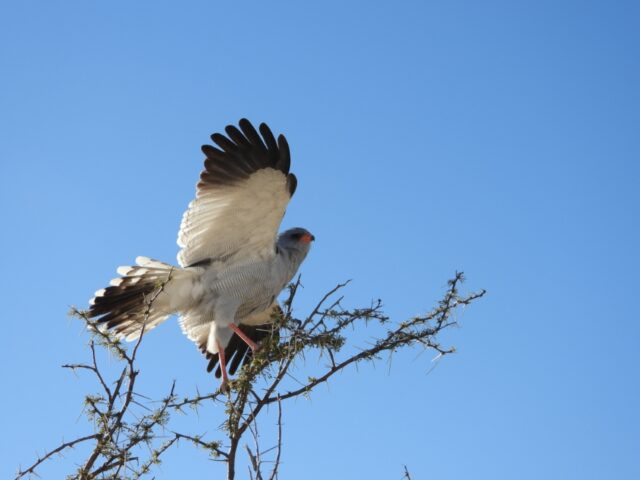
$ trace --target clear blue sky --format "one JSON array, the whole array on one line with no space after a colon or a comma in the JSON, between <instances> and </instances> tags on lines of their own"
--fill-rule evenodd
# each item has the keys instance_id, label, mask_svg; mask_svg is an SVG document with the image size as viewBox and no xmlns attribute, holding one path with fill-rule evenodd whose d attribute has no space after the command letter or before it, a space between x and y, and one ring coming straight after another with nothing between
<instances>
[{"instance_id":1,"label":"clear blue sky","mask_svg":"<svg viewBox=\"0 0 640 480\"><path fill-rule=\"evenodd\" d=\"M346 372L311 396L287 405L283 479L367 478L400 479L405 463L415 479L640 478L640 319L638 314L640 133L640 9L637 2L576 1L246 2L95 2L71 1L4 1L0 6L0 177L3 323L0 476L6 478L63 439L89 431L81 415L82 396L93 384L59 367L89 358L80 324L65 317L69 305L85 306L92 294L139 254L174 262L179 219L193 193L208 135L245 116L288 135L299 186L282 226L307 226L318 238L302 270L305 288L298 305L301 313L337 282L353 278L347 297L352 306L380 297L397 321L430 308L455 270L465 270L468 290L487 288L490 294L460 316L461 327L445 337L459 349L429 374L433 353L416 350L394 358L393 363ZM160 396L173 378L183 394L215 387L202 359L172 319L143 342L141 389ZM187 445L168 455L157 479L213 477L223 471ZM70 462L58 459L42 470L43 478L62 478ZM213 432L218 416L198 418L193 428Z\"/></svg>"}]
</instances>

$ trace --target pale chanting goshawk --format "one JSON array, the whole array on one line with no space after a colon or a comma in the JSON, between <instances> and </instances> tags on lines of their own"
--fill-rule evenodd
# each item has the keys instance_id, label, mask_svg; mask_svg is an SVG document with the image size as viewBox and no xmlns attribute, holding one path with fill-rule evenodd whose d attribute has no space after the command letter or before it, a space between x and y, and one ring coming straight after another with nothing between
<instances>
[{"instance_id":1,"label":"pale chanting goshawk","mask_svg":"<svg viewBox=\"0 0 640 480\"><path fill-rule=\"evenodd\" d=\"M227 136L215 132L211 137L218 148L208 145L201 147L206 157L194 199L183 216L177 242L181 249L177 257L180 268L145 257L136 257L136 266L118 267L120 277L111 281L109 287L97 291L90 302L89 317L95 319L101 328L113 330L118 337L133 340L157 326L173 314L177 314L183 333L197 345L209 361L207 369L222 377L222 385L226 387L228 376L249 360L259 341L269 333L274 313L279 309L277 296L291 280L309 251L314 236L304 228L294 228L277 235L287 205L296 188L297 178L290 172L290 149L283 134L276 139L267 125L261 124L258 133L248 120L241 119L238 127L230 125L225 128Z\"/></svg>"}]
</instances>

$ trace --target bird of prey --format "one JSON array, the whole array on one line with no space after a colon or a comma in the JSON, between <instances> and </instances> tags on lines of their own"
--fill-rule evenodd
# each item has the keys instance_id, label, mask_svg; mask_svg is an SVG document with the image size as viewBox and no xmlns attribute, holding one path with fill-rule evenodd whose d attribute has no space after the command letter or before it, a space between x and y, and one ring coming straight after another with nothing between
<instances>
[{"instance_id":1,"label":"bird of prey","mask_svg":"<svg viewBox=\"0 0 640 480\"><path fill-rule=\"evenodd\" d=\"M210 137L217 146L203 145L202 150L206 157L196 190L196 195L183 216L177 242L181 249L177 256L179 267L145 257L137 257L135 266L118 267L120 277L111 281L108 287L97 291L91 300L88 316L96 321L100 328L113 330L118 337L133 340L157 326L173 314L178 314L183 333L196 344L209 360L207 370L222 378L222 388L227 387L228 373L233 375L239 366L247 362L261 339L268 335L274 312L279 309L277 296L291 280L308 253L314 237L307 229L293 228L277 235L287 205L296 188L297 178L290 172L290 153L288 143L282 134L276 139L268 126L262 122L258 132L248 120L240 119L238 127L230 125L225 128L226 136L216 132Z\"/></svg>"}]
</instances>

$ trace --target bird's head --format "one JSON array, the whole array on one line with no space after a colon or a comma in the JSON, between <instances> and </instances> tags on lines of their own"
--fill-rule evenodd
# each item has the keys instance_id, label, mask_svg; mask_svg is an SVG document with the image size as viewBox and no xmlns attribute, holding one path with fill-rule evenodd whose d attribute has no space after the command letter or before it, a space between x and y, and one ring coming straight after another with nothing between
<instances>
[{"instance_id":1,"label":"bird's head","mask_svg":"<svg viewBox=\"0 0 640 480\"><path fill-rule=\"evenodd\" d=\"M310 248L311 244L316 238L306 229L297 227L287 230L279 235L277 244L282 249L298 251L306 255Z\"/></svg>"}]
</instances>

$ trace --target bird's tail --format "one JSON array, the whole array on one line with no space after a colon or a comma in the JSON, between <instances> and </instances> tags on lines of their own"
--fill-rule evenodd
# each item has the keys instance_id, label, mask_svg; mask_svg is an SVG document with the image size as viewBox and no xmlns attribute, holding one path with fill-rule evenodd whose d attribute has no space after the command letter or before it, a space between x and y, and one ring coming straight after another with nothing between
<instances>
[{"instance_id":1,"label":"bird's tail","mask_svg":"<svg viewBox=\"0 0 640 480\"><path fill-rule=\"evenodd\" d=\"M133 341L139 337L143 327L146 333L161 323L177 310L172 304L171 295L183 270L165 263L145 257L136 257L137 266L121 266L116 271L122 276L111 281L109 287L97 291L90 301L90 307L88 317L93 318L101 328L113 330L118 337Z\"/></svg>"}]
</instances>

